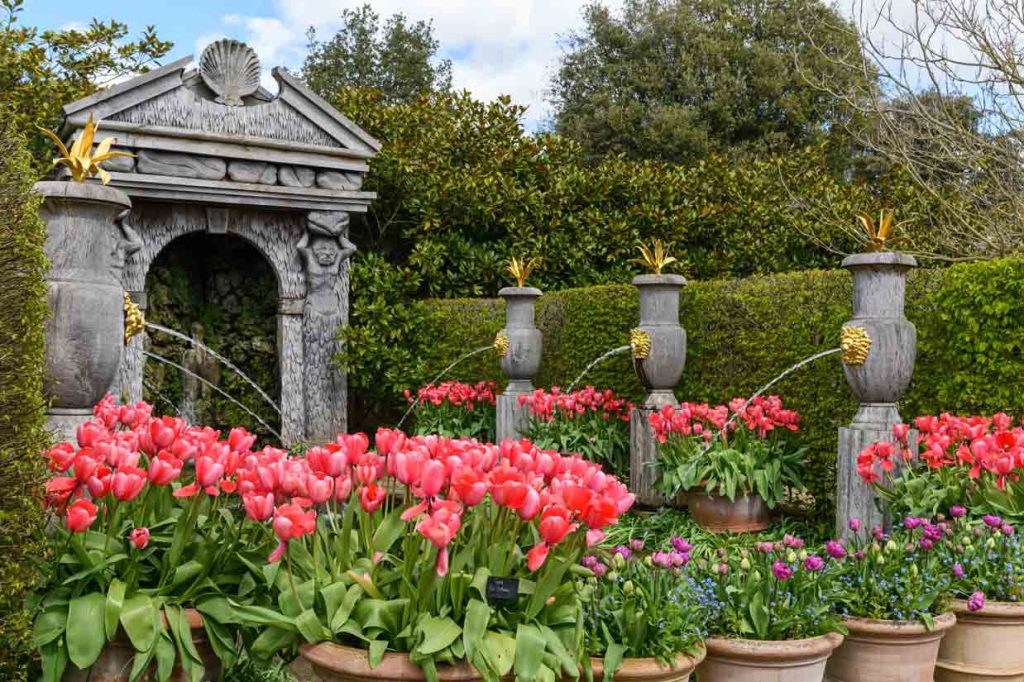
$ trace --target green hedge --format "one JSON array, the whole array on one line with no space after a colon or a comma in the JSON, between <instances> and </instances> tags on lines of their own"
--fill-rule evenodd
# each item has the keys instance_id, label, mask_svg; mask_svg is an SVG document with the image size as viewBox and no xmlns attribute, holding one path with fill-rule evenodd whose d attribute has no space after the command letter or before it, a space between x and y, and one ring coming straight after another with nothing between
<instances>
[{"instance_id":1,"label":"green hedge","mask_svg":"<svg viewBox=\"0 0 1024 682\"><path fill-rule=\"evenodd\" d=\"M6 123L7 117L0 112L0 225L0 268L3 272L3 285L0 289L0 316L5 321L0 326L0 491L0 583L4 586L0 594L0 680L27 680L32 650L29 640L29 621L22 607L22 594L34 584L37 574L33 562L39 560L39 546L32 540L42 523L42 511L36 485L43 472L40 451L46 444L42 393L43 325L47 309L46 287L43 278L48 264L42 251L45 231L37 215L37 200L29 195L32 183L31 160L22 141Z\"/></svg>"},{"instance_id":2,"label":"green hedge","mask_svg":"<svg viewBox=\"0 0 1024 682\"><path fill-rule=\"evenodd\" d=\"M802 272L724 281L691 282L681 298L681 320L689 335L687 365L677 393L683 399L715 402L751 394L789 366L816 352L837 346L839 327L850 313L851 279L848 273L839 270ZM1005 259L910 273L906 313L920 331L916 375L901 407L904 417L943 410L989 413L1000 410L1024 413L1024 390L1019 381L1024 365L1021 331L1024 327L1024 259ZM627 343L629 329L639 323L635 291L631 285L571 289L547 294L538 303L537 320L546 341L538 385L567 385L589 362L610 349ZM808 483L823 514L829 513L834 503L834 468L837 428L851 420L855 407L837 356L828 356L791 374L772 389L803 415L802 441L810 449ZM431 378L463 352L489 344L503 323L503 302L495 300L433 300L411 343L420 353L419 381ZM642 394L625 352L596 367L582 383L611 388L634 399ZM446 378L502 380L494 354L484 353L469 359L450 372Z\"/></svg>"}]
</instances>

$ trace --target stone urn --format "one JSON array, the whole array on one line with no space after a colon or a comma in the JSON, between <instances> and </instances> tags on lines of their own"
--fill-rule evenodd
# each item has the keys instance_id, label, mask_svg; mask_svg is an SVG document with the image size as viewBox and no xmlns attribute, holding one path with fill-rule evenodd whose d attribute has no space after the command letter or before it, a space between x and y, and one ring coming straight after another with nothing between
<instances>
[{"instance_id":1,"label":"stone urn","mask_svg":"<svg viewBox=\"0 0 1024 682\"><path fill-rule=\"evenodd\" d=\"M541 290L531 287L504 287L498 293L506 302L506 325L499 333L499 338L504 337L503 345L507 342L500 360L501 369L510 380L505 393L527 393L533 390L533 380L539 369L542 352L542 333L535 325L535 302L542 294Z\"/></svg>"},{"instance_id":2,"label":"stone urn","mask_svg":"<svg viewBox=\"0 0 1024 682\"><path fill-rule=\"evenodd\" d=\"M956 617L952 614L943 614L934 617L934 625L930 630L922 622L851 618L843 621L849 632L842 644L829 659L825 674L825 682L932 682L940 643L945 634L955 625Z\"/></svg>"},{"instance_id":3,"label":"stone urn","mask_svg":"<svg viewBox=\"0 0 1024 682\"><path fill-rule=\"evenodd\" d=\"M906 273L918 263L908 254L888 252L854 254L844 259L841 265L853 275L853 316L842 328L843 366L846 380L861 405L850 427L878 428L887 429L901 421L895 404L909 384L912 377L916 354L916 328L904 315Z\"/></svg>"},{"instance_id":4,"label":"stone urn","mask_svg":"<svg viewBox=\"0 0 1024 682\"><path fill-rule=\"evenodd\" d=\"M953 609L956 616L956 624L941 641L935 673L935 682L980 682L988 680L1003 682L1024 682L1024 625L1024 604L1011 602L987 601L982 609L972 612L967 609L966 600L954 600Z\"/></svg>"},{"instance_id":5,"label":"stone urn","mask_svg":"<svg viewBox=\"0 0 1024 682\"><path fill-rule=\"evenodd\" d=\"M117 219L132 206L129 197L122 191L97 184L72 182L44 181L34 185L34 192L43 197L40 214L47 227L45 251L51 265L48 279L50 315L45 326L46 362L44 393L50 401L49 426L62 432L65 437L72 437L79 423L91 416L92 408L112 386L119 366L124 340L124 295L120 272L124 265L125 245Z\"/></svg>"},{"instance_id":6,"label":"stone urn","mask_svg":"<svg viewBox=\"0 0 1024 682\"><path fill-rule=\"evenodd\" d=\"M634 369L640 381L649 392L645 402L645 407L657 409L667 405L678 405L673 391L683 372L686 354L686 333L679 323L679 292L686 282L684 276L669 274L648 274L635 277L632 282L639 292L640 324L631 333L631 340Z\"/></svg>"},{"instance_id":7,"label":"stone urn","mask_svg":"<svg viewBox=\"0 0 1024 682\"><path fill-rule=\"evenodd\" d=\"M698 682L821 682L828 658L843 641L843 636L835 632L808 639L773 641L767 640L730 639L713 637L706 640L707 656L697 669Z\"/></svg>"}]
</instances>

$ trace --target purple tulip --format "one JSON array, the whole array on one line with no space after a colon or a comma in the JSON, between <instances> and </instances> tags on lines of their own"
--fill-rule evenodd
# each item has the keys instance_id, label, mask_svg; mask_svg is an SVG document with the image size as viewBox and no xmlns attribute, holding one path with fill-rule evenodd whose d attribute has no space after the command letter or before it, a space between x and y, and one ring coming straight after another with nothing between
<instances>
[{"instance_id":1,"label":"purple tulip","mask_svg":"<svg viewBox=\"0 0 1024 682\"><path fill-rule=\"evenodd\" d=\"M825 543L825 550L828 555L834 559L839 560L844 559L847 555L847 551L840 542L834 540L830 540Z\"/></svg>"},{"instance_id":2,"label":"purple tulip","mask_svg":"<svg viewBox=\"0 0 1024 682\"><path fill-rule=\"evenodd\" d=\"M955 563L952 568L952 572L954 576L958 579L964 578L965 573L963 568L960 563Z\"/></svg>"},{"instance_id":3,"label":"purple tulip","mask_svg":"<svg viewBox=\"0 0 1024 682\"><path fill-rule=\"evenodd\" d=\"M787 564L781 561L775 561L772 566L772 573L778 580L783 581L787 580L793 576L793 570Z\"/></svg>"},{"instance_id":4,"label":"purple tulip","mask_svg":"<svg viewBox=\"0 0 1024 682\"><path fill-rule=\"evenodd\" d=\"M967 601L967 607L968 611L973 612L981 610L985 605L985 594L981 591L976 591L971 594Z\"/></svg>"},{"instance_id":5,"label":"purple tulip","mask_svg":"<svg viewBox=\"0 0 1024 682\"><path fill-rule=\"evenodd\" d=\"M640 539L631 539L629 545L631 550L635 552L643 551L644 546L644 542Z\"/></svg>"},{"instance_id":6,"label":"purple tulip","mask_svg":"<svg viewBox=\"0 0 1024 682\"><path fill-rule=\"evenodd\" d=\"M771 542L757 542L755 545L755 549L759 552L766 554L771 554L774 550L774 544Z\"/></svg>"},{"instance_id":7,"label":"purple tulip","mask_svg":"<svg viewBox=\"0 0 1024 682\"><path fill-rule=\"evenodd\" d=\"M809 571L813 572L817 572L823 569L824 565L824 561L820 556L812 555L807 557L804 563L804 568Z\"/></svg>"},{"instance_id":8,"label":"purple tulip","mask_svg":"<svg viewBox=\"0 0 1024 682\"><path fill-rule=\"evenodd\" d=\"M849 520L848 525L849 529L853 532L858 532L861 527L861 523L859 518L853 518Z\"/></svg>"},{"instance_id":9,"label":"purple tulip","mask_svg":"<svg viewBox=\"0 0 1024 682\"><path fill-rule=\"evenodd\" d=\"M950 516L954 518L961 518L965 516L967 512L966 508L959 505L954 505L949 510Z\"/></svg>"},{"instance_id":10,"label":"purple tulip","mask_svg":"<svg viewBox=\"0 0 1024 682\"><path fill-rule=\"evenodd\" d=\"M1014 534L1014 528L1011 524L1004 523L1001 527L1001 531L1004 536L1010 536Z\"/></svg>"},{"instance_id":11,"label":"purple tulip","mask_svg":"<svg viewBox=\"0 0 1024 682\"><path fill-rule=\"evenodd\" d=\"M1003 522L1001 518L997 516L988 514L983 517L983 521L985 525L991 528L996 528L1002 526Z\"/></svg>"},{"instance_id":12,"label":"purple tulip","mask_svg":"<svg viewBox=\"0 0 1024 682\"><path fill-rule=\"evenodd\" d=\"M904 526L909 530L913 530L919 527L925 523L926 519L915 517L907 516L904 521Z\"/></svg>"},{"instance_id":13,"label":"purple tulip","mask_svg":"<svg viewBox=\"0 0 1024 682\"><path fill-rule=\"evenodd\" d=\"M688 554L692 549L692 545L681 537L676 536L671 538L671 544L675 550L684 554Z\"/></svg>"}]
</instances>

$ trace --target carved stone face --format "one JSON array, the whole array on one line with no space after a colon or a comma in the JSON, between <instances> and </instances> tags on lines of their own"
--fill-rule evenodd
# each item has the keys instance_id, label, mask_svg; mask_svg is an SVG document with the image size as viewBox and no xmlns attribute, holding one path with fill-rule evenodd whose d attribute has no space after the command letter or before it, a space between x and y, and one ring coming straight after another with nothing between
<instances>
[{"instance_id":1,"label":"carved stone face","mask_svg":"<svg viewBox=\"0 0 1024 682\"><path fill-rule=\"evenodd\" d=\"M329 266L335 263L338 257L339 251L339 245L333 240L322 239L316 241L312 248L313 253L318 263L322 266Z\"/></svg>"}]
</instances>

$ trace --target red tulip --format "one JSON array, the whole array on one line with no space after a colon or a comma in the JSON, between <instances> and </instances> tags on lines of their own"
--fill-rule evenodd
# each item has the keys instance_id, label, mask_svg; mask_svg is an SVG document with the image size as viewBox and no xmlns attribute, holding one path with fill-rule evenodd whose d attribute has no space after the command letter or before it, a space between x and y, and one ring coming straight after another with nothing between
<instances>
[{"instance_id":1,"label":"red tulip","mask_svg":"<svg viewBox=\"0 0 1024 682\"><path fill-rule=\"evenodd\" d=\"M68 529L74 533L78 533L86 531L94 522L96 518L98 510L97 506L87 499L82 498L77 500L67 508L66 523Z\"/></svg>"},{"instance_id":2,"label":"red tulip","mask_svg":"<svg viewBox=\"0 0 1024 682\"><path fill-rule=\"evenodd\" d=\"M270 518L274 513L274 495L271 491L265 494L251 493L253 494L243 495L243 505L249 518L255 521L261 522Z\"/></svg>"},{"instance_id":3,"label":"red tulip","mask_svg":"<svg viewBox=\"0 0 1024 682\"><path fill-rule=\"evenodd\" d=\"M372 514L378 510L386 497L386 489L371 483L359 488L359 493L360 503L364 511Z\"/></svg>"},{"instance_id":4,"label":"red tulip","mask_svg":"<svg viewBox=\"0 0 1024 682\"><path fill-rule=\"evenodd\" d=\"M531 571L536 571L543 565L550 551L550 546L542 541L533 547L527 554L528 562L528 569Z\"/></svg>"},{"instance_id":5,"label":"red tulip","mask_svg":"<svg viewBox=\"0 0 1024 682\"><path fill-rule=\"evenodd\" d=\"M137 550L141 550L146 547L150 539L150 532L148 528L140 527L132 530L129 536L130 542L134 545Z\"/></svg>"},{"instance_id":6,"label":"red tulip","mask_svg":"<svg viewBox=\"0 0 1024 682\"><path fill-rule=\"evenodd\" d=\"M249 433L243 428L237 427L229 431L228 445L232 451L241 453L249 451L256 440L256 436Z\"/></svg>"},{"instance_id":7,"label":"red tulip","mask_svg":"<svg viewBox=\"0 0 1024 682\"><path fill-rule=\"evenodd\" d=\"M311 473L307 476L306 485L310 499L316 504L321 504L331 498L333 493L334 479L326 473L320 472L315 473Z\"/></svg>"},{"instance_id":8,"label":"red tulip","mask_svg":"<svg viewBox=\"0 0 1024 682\"><path fill-rule=\"evenodd\" d=\"M201 455L195 460L196 482L200 487L207 488L212 486L216 486L224 474L225 470L224 465L209 456Z\"/></svg>"},{"instance_id":9,"label":"red tulip","mask_svg":"<svg viewBox=\"0 0 1024 682\"><path fill-rule=\"evenodd\" d=\"M155 486L165 486L177 479L181 472L184 463L166 451L161 451L150 463L148 471L148 478Z\"/></svg>"},{"instance_id":10,"label":"red tulip","mask_svg":"<svg viewBox=\"0 0 1024 682\"><path fill-rule=\"evenodd\" d=\"M441 491L447 478L445 468L443 464L436 460L428 460L423 466L419 487L424 497L434 497Z\"/></svg>"},{"instance_id":11,"label":"red tulip","mask_svg":"<svg viewBox=\"0 0 1024 682\"><path fill-rule=\"evenodd\" d=\"M275 509L274 514L273 529L280 541L286 543L291 540L314 532L316 524L316 510L304 511L300 505L290 502Z\"/></svg>"},{"instance_id":12,"label":"red tulip","mask_svg":"<svg viewBox=\"0 0 1024 682\"><path fill-rule=\"evenodd\" d=\"M567 534L574 530L574 524L571 523L571 517L569 512L566 508L549 506L542 512L540 521L538 525L538 530L543 540L550 545L555 545L561 542Z\"/></svg>"},{"instance_id":13,"label":"red tulip","mask_svg":"<svg viewBox=\"0 0 1024 682\"><path fill-rule=\"evenodd\" d=\"M69 442L65 441L54 446L44 454L50 460L49 467L50 470L62 473L66 472L72 465L76 456L76 451L73 445Z\"/></svg>"},{"instance_id":14,"label":"red tulip","mask_svg":"<svg viewBox=\"0 0 1024 682\"><path fill-rule=\"evenodd\" d=\"M82 423L77 429L76 435L79 446L83 448L92 446L101 439L109 436L109 430L102 424L96 421L90 420Z\"/></svg>"},{"instance_id":15,"label":"red tulip","mask_svg":"<svg viewBox=\"0 0 1024 682\"><path fill-rule=\"evenodd\" d=\"M93 476L86 481L86 485L93 499L99 499L106 496L110 492L113 480L113 470L106 466L99 466Z\"/></svg>"},{"instance_id":16,"label":"red tulip","mask_svg":"<svg viewBox=\"0 0 1024 682\"><path fill-rule=\"evenodd\" d=\"M147 480L147 472L137 467L121 467L114 472L111 485L111 490L117 500L124 502L129 501L135 498L142 490Z\"/></svg>"}]
</instances>

